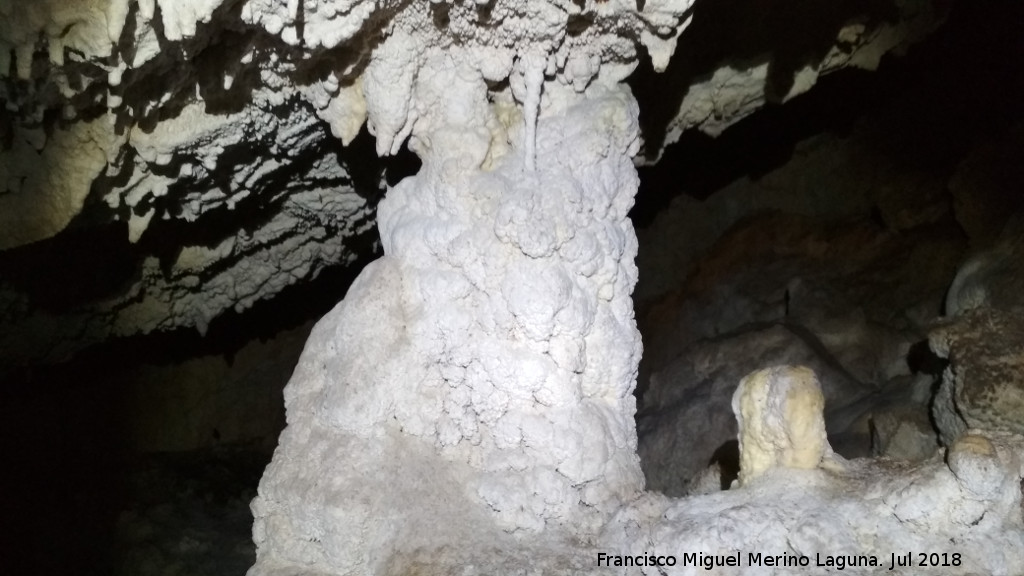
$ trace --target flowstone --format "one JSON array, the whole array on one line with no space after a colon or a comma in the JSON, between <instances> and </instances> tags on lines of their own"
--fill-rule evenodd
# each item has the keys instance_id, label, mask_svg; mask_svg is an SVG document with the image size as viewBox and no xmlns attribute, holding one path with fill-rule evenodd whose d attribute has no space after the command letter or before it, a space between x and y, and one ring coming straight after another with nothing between
<instances>
[{"instance_id":1,"label":"flowstone","mask_svg":"<svg viewBox=\"0 0 1024 576\"><path fill-rule=\"evenodd\" d=\"M635 40L652 26L671 36L684 27L689 3L647 2L640 15L631 2L584 2L595 19L582 24L553 2L509 3L498 0L489 11L464 3L413 3L398 13L359 78L378 154L395 153L405 140L424 163L419 173L391 188L377 210L384 257L364 269L344 300L316 326L285 394L288 424L252 504L257 559L248 576L325 575L698 574L710 562L726 574L821 573L821 568L764 563L766 555L785 555L862 574L877 573L893 554L936 549L959 555L949 574L1009 574L1024 563L1020 513L989 513L1015 500L978 491L988 485L935 459L916 467L856 461L841 469L771 467L742 489L677 500L646 492L638 460L632 391L641 349L630 297L637 276L635 235L627 215L639 182L631 159L639 149L637 103L623 82L637 58ZM290 42L301 32L288 26L288 16L251 2L249 16ZM1020 449L1012 438L992 440L998 477L1005 486L1022 475L1014 459L998 457ZM361 14L336 10L338 3L323 3L308 18L314 33L330 14L358 26ZM310 41L329 47L345 39L320 35Z\"/></svg>"},{"instance_id":2,"label":"flowstone","mask_svg":"<svg viewBox=\"0 0 1024 576\"><path fill-rule=\"evenodd\" d=\"M316 327L285 394L289 424L253 504L259 560L250 575L273 574L281 562L339 574L391 573L441 561L443 549L461 542L455 565L487 548L530 547L560 541L593 540L612 514L644 488L636 450L633 388L641 347L629 297L636 280L636 240L627 215L639 182L630 158L638 148L637 106L624 85L599 81L580 94L570 87L545 86L546 108L533 130L517 122L505 126L488 99L486 83L468 53L453 49L425 55L433 74L421 77L411 87L422 113L409 145L424 160L422 172L391 189L377 212L385 256L364 271L343 302ZM491 96L540 105L541 88L530 57L518 59L510 93ZM572 546L543 556L576 565ZM496 158L494 142L511 142L514 152Z\"/></svg>"}]
</instances>

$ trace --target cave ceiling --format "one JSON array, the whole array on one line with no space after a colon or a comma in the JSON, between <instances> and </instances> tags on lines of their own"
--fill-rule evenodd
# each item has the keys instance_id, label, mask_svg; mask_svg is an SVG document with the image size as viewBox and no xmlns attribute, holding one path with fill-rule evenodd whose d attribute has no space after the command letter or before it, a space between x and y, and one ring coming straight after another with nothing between
<instances>
[{"instance_id":1,"label":"cave ceiling","mask_svg":"<svg viewBox=\"0 0 1024 576\"><path fill-rule=\"evenodd\" d=\"M716 135L766 105L784 104L815 86L820 77L844 68L875 69L885 54L902 52L943 23L948 3L928 0L821 3L802 0L550 0L525 2L290 0L45 0L29 3L0 0L0 311L0 344L10 365L60 361L106 339L186 329L205 333L216 320L270 301L332 269L354 265L380 252L374 223L376 204L397 176L417 165L405 145L417 118L409 94L414 75L423 72L426 46L467 52L475 58L492 102L500 108L523 98L512 70L538 44L547 52L545 75L582 92L598 73L629 82L640 104L643 143L636 164L654 164L685 133ZM381 74L380 66L407 66L401 70ZM382 38L404 36L404 41L383 43ZM381 84L384 77L405 80Z\"/></svg>"}]
</instances>

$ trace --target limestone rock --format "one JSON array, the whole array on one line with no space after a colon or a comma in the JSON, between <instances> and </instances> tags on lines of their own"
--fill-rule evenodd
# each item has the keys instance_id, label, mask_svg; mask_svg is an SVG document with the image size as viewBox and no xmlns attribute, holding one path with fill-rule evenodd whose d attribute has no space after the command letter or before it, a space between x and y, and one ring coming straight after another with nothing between
<instances>
[{"instance_id":1,"label":"limestone rock","mask_svg":"<svg viewBox=\"0 0 1024 576\"><path fill-rule=\"evenodd\" d=\"M968 575L981 573L1015 576L1024 564L1024 532L1022 528L1019 482L1022 471L1011 455L1020 453L1023 443L1018 435L989 436L1002 469L1011 481L998 493L982 495L969 491L939 456L917 464L884 460L850 460L842 468L806 470L774 468L746 487L676 500L646 493L608 525L604 541L611 546L637 553L666 554L679 549L701 551L710 556L740 553L743 564L738 568L713 568L724 573L781 575L816 574L827 568L814 565L843 558L845 574L868 575L886 573L909 576L918 572L919 566L889 567L894 558L916 549L942 548L957 564L942 568L944 574ZM809 567L748 565L750 551L768 550L796 558L806 555ZM704 568L694 567L690 573L701 573Z\"/></svg>"},{"instance_id":2,"label":"limestone rock","mask_svg":"<svg viewBox=\"0 0 1024 576\"><path fill-rule=\"evenodd\" d=\"M916 144L904 142L906 136L892 130L891 121L864 120L853 126L851 135L821 134L796 142L787 162L764 173L756 172L726 183L701 201L689 195L707 193L699 189L680 194L647 225L637 225L641 249L637 258L643 271L635 293L639 311L670 293L698 271L701 260L718 241L737 229L766 225L766 213L789 214L789 225L799 230L804 226L795 216L805 216L805 221L827 219L837 223L869 215L892 231L906 231L918 235L929 226L939 224L946 232L951 211L946 179L922 168L911 151ZM893 285L909 287L929 277L922 275L928 263L953 258L959 260L966 245L954 246L952 237L944 238L945 245L923 249L909 262L888 269L893 276L906 276ZM667 176L651 186L652 191L675 193L684 186L666 169ZM899 243L899 236L869 240L866 233L861 238L876 246ZM817 242L840 243L839 235L818 234ZM857 254L846 250L841 259L848 267ZM992 177L1014 167L1000 168L993 162ZM947 283L952 270L945 270L940 282ZM685 158L672 156L666 162L684 162ZM914 268L914 274L902 274L908 264ZM660 174L656 168L651 170L652 176ZM935 314L930 309L927 321ZM956 266L951 261L943 267Z\"/></svg>"},{"instance_id":3,"label":"limestone rock","mask_svg":"<svg viewBox=\"0 0 1024 576\"><path fill-rule=\"evenodd\" d=\"M968 426L962 414L956 405L955 394L955 383L956 379L951 370L947 369L943 375L933 400L930 412L933 420L938 431L941 444L945 446L950 446L967 431Z\"/></svg>"},{"instance_id":4,"label":"limestone rock","mask_svg":"<svg viewBox=\"0 0 1024 576\"><path fill-rule=\"evenodd\" d=\"M926 375L917 377L914 387L918 390L908 398L904 396L889 404L877 405L870 410L870 426L872 438L872 453L876 456L882 456L898 460L918 462L931 458L939 447L938 436L929 416L929 407L932 397L932 378Z\"/></svg>"},{"instance_id":5,"label":"limestone rock","mask_svg":"<svg viewBox=\"0 0 1024 576\"><path fill-rule=\"evenodd\" d=\"M296 85L297 64L275 50L276 41L241 28L237 13L216 0L190 2L79 0L74 2L0 3L0 97L4 102L0 148L0 302L21 302L16 306L0 306L0 338L6 361L16 365L59 362L104 339L192 328L204 333L212 321L231 312L241 312L323 272L371 254L375 203L382 187L365 147L340 148L319 116L310 87ZM68 290L53 303L38 294L60 291L38 283L68 284L69 266L96 289ZM38 260L46 260L55 272L39 273ZM18 62L17 73L9 76L12 48ZM111 229L120 232L120 241L107 240Z\"/></svg>"},{"instance_id":6,"label":"limestone rock","mask_svg":"<svg viewBox=\"0 0 1024 576\"><path fill-rule=\"evenodd\" d=\"M1000 235L1000 241L991 249L977 253L962 264L948 291L945 304L947 319L930 332L928 341L932 352L950 361L932 406L932 412L945 446L950 446L969 428L996 431L1024 432L1024 381L1021 377L1024 359L1020 352L1024 342L1024 267L1020 254L1024 246L1024 233L1018 221L1012 220Z\"/></svg>"},{"instance_id":7,"label":"limestone rock","mask_svg":"<svg viewBox=\"0 0 1024 576\"><path fill-rule=\"evenodd\" d=\"M1024 171L1017 160L1024 151L1024 126L1018 126L1007 135L991 139L975 149L959 164L949 184L949 188L954 199L953 205L957 220L969 236L974 249L987 249L999 240L999 234L1013 215L1024 210L1024 199L1019 192L1024 184Z\"/></svg>"},{"instance_id":8,"label":"limestone rock","mask_svg":"<svg viewBox=\"0 0 1024 576\"><path fill-rule=\"evenodd\" d=\"M1024 313L1021 309L999 310L985 307L963 313L953 324L937 329L930 335L929 342L938 355L949 358L951 364L943 376L942 388L935 401L934 409L944 442L948 445L967 428L1024 434L1024 356L1020 353L1024 342ZM962 420L963 424L958 426L957 420Z\"/></svg>"},{"instance_id":9,"label":"limestone rock","mask_svg":"<svg viewBox=\"0 0 1024 576\"><path fill-rule=\"evenodd\" d=\"M967 491L981 498L990 497L1000 494L1010 492L1008 484L1015 470L1007 470L996 454L996 450L991 441L980 435L964 435L948 449L947 462L954 474Z\"/></svg>"},{"instance_id":10,"label":"limestone rock","mask_svg":"<svg viewBox=\"0 0 1024 576\"><path fill-rule=\"evenodd\" d=\"M94 120L75 124L65 130L54 131L48 138L40 131L26 134L19 132L12 142L11 148L0 153L0 250L31 243L52 236L65 228L82 209L93 181L102 175L110 158L115 157L125 140L125 136L115 134L111 126L115 120L112 116L105 115Z\"/></svg>"},{"instance_id":11,"label":"limestone rock","mask_svg":"<svg viewBox=\"0 0 1024 576\"><path fill-rule=\"evenodd\" d=\"M1007 225L1001 234L999 241L994 247L974 254L961 264L948 290L945 302L945 314L949 317L955 317L967 311L983 307L988 307L1001 310L1007 310L1024 305L1024 261L1021 256L1024 252L1024 221L1018 217Z\"/></svg>"}]
</instances>

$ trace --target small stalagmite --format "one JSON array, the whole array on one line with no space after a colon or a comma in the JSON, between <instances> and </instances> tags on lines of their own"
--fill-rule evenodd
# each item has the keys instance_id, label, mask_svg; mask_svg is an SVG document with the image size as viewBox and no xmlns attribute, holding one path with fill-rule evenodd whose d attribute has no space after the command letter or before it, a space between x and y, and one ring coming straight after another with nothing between
<instances>
[{"instance_id":1,"label":"small stalagmite","mask_svg":"<svg viewBox=\"0 0 1024 576\"><path fill-rule=\"evenodd\" d=\"M811 369L801 366L776 366L755 371L742 380L733 396L732 407L739 425L740 470L739 484L746 484L773 468L782 467L814 470L831 451L828 444L823 416L824 398L818 378Z\"/></svg>"}]
</instances>

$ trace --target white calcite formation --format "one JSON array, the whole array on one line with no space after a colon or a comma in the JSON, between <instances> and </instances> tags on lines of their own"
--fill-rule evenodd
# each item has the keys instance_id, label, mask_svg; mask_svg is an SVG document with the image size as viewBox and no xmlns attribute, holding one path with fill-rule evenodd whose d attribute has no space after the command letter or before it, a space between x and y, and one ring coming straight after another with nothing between
<instances>
[{"instance_id":1,"label":"white calcite formation","mask_svg":"<svg viewBox=\"0 0 1024 576\"><path fill-rule=\"evenodd\" d=\"M724 574L819 574L834 571L856 574L915 574L925 566L948 574L1019 574L1024 564L1020 482L1022 437L1007 433L972 431L949 449L944 463L940 453L923 463L914 465L885 459L844 461L834 457L825 438L822 414L823 398L814 372L804 367L782 366L755 371L740 382L733 401L740 427L740 489L671 501L657 495L643 495L608 525L620 543L632 543L629 554L659 558L665 550L678 550L676 560L689 565L677 570L645 569L643 574L696 574L717 569Z\"/></svg>"},{"instance_id":2,"label":"white calcite formation","mask_svg":"<svg viewBox=\"0 0 1024 576\"><path fill-rule=\"evenodd\" d=\"M732 400L732 407L738 421L740 462L739 482L745 485L773 468L814 469L821 464L824 457L832 454L826 437L823 413L825 401L817 376L809 368L801 366L780 366L757 371L745 377L738 386Z\"/></svg>"},{"instance_id":3,"label":"white calcite formation","mask_svg":"<svg viewBox=\"0 0 1024 576\"><path fill-rule=\"evenodd\" d=\"M479 9L461 4L398 7L388 35L372 54L361 79L368 120L380 154L393 153L405 139L424 162L421 172L390 190L377 215L385 256L364 271L343 302L316 327L286 392L289 423L253 503L258 559L249 576L296 574L483 574L698 573L704 563L737 561L736 573L793 574L793 566L765 562L762 557L780 555L811 563L808 573L839 565L855 574L878 573L909 552L943 550L951 559L948 574L1005 573L1024 562L1019 507L1004 511L1006 500L967 489L940 459L914 467L862 461L818 469L825 448L819 388L777 423L784 429L795 415L818 423L792 444L799 456L747 471L759 481L739 490L674 501L642 492L630 395L640 349L629 296L635 281L635 237L625 216L637 184L630 157L638 150L636 104L620 83L636 56L630 44L642 38L627 16L611 22L600 17L623 7L615 2L586 5L595 20L579 37L565 36L566 14L544 3L519 6L497 2L487 10L489 26L479 27ZM289 13L276 6L246 15L291 40ZM1005 478L1020 478L1020 465L1011 458L997 462ZM355 27L362 17L352 8L333 16ZM319 34L313 44L345 40ZM680 26L686 6L674 6ZM1011 439L1006 453L1020 449Z\"/></svg>"},{"instance_id":4,"label":"white calcite formation","mask_svg":"<svg viewBox=\"0 0 1024 576\"><path fill-rule=\"evenodd\" d=\"M692 15L690 0L425 2L320 0L38 2L25 11L12 0L0 0L0 53L17 63L0 61L8 110L20 114L1 159L9 167L0 201L3 248L44 240L63 229L89 197L106 202L137 243L164 219L192 225L257 198L283 206L267 222L219 243L182 245L169 272L155 259L144 264L155 280L134 284L128 297L97 305L126 314L125 331L204 323L227 307L242 307L346 254L338 237L354 236L367 222L366 202L352 194L345 160L327 151L326 131L349 143L365 121L380 154L394 154L406 143L424 162L419 173L389 190L377 213L384 256L364 270L342 302L317 325L285 394L288 425L252 504L257 557L249 576L319 575L698 574L709 563L736 564L720 573L810 574L841 566L850 574L877 574L906 554L941 553L942 574L1017 575L1024 563L1020 507L1021 438L976 431L981 440L956 448L948 465L938 457L916 466L858 460L833 470L771 467L741 489L678 500L643 491L631 397L641 348L632 308L637 242L627 215L638 184L632 160L640 148L637 104L623 82L640 59L640 44L663 69ZM760 103L765 82L755 68L744 82L712 80L714 102L709 116L685 100L675 127L705 125L708 118L738 118ZM51 136L81 140L82 172L63 174L46 163ZM24 206L23 194L42 195L60 207L51 222L25 224L7 208ZM847 57L862 38L886 38L885 50L912 35L873 32L836 37ZM110 129L105 136L81 137L88 120ZM794 78L794 91L811 86L819 68ZM19 310L19 300L0 295L0 311ZM53 99L69 102L52 125ZM123 330L100 315L103 335ZM901 2L915 16L931 3ZM917 574L920 568L897 566L893 574Z\"/></svg>"},{"instance_id":5,"label":"white calcite formation","mask_svg":"<svg viewBox=\"0 0 1024 576\"><path fill-rule=\"evenodd\" d=\"M424 164L421 173L391 189L377 211L385 256L364 271L341 305L317 326L286 394L289 424L253 504L258 560L251 574L277 574L283 565L310 565L327 573L444 573L482 554L480 573L492 572L509 546L527 549L595 537L609 517L642 491L631 395L641 348L629 298L636 279L636 239L627 215L639 182L631 160L639 146L638 108L621 82L635 54L627 39L598 27L585 44L540 42L531 35L565 25L565 12L546 5L531 25L515 24L523 7L499 3L491 14L503 14L508 36L481 59L477 50L453 45L446 36L395 31L375 52L362 80L370 124L380 153L392 152L407 137ZM551 551L513 553L545 564L587 567L577 548L563 545ZM436 17L412 8L397 20Z\"/></svg>"}]
</instances>

